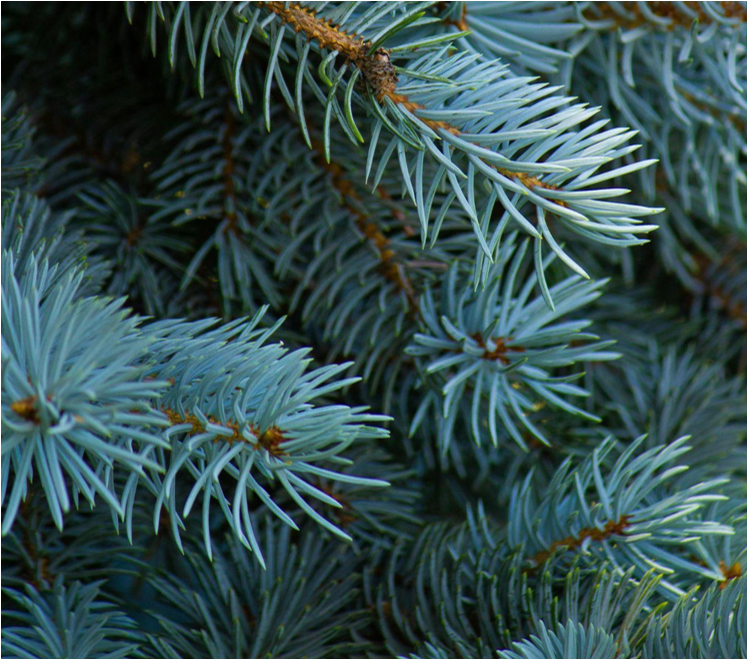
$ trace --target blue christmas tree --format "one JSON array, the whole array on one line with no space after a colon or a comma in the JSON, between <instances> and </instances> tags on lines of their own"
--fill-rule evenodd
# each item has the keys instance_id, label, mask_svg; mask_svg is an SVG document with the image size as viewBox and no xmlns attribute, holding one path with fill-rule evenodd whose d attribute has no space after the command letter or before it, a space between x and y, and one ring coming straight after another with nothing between
<instances>
[{"instance_id":1,"label":"blue christmas tree","mask_svg":"<svg viewBox=\"0 0 747 659\"><path fill-rule=\"evenodd\" d=\"M7 3L3 11L2 182L2 652L18 659L324 659L747 659L747 203L747 4L740 2L229 2Z\"/></svg>"}]
</instances>

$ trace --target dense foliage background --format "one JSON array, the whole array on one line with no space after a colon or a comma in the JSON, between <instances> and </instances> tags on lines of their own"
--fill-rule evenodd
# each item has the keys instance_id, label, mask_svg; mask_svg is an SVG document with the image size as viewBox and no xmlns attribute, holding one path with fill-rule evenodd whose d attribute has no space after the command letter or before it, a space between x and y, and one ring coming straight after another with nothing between
<instances>
[{"instance_id":1,"label":"dense foliage background","mask_svg":"<svg viewBox=\"0 0 747 659\"><path fill-rule=\"evenodd\" d=\"M269 2L5 3L2 9L2 589L4 657L102 658L366 657L546 659L727 659L747 657L747 340L747 8L743 2Z\"/></svg>"}]
</instances>

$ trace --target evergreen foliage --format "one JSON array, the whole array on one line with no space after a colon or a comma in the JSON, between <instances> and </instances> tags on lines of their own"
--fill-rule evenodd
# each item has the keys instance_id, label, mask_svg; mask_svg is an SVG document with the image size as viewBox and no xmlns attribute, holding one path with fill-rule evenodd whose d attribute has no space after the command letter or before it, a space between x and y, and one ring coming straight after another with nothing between
<instances>
[{"instance_id":1,"label":"evergreen foliage","mask_svg":"<svg viewBox=\"0 0 747 659\"><path fill-rule=\"evenodd\" d=\"M747 203L747 5L743 2L263 2L7 3L3 6L2 181L2 652L23 659L405 658L410 659L747 659Z\"/></svg>"}]
</instances>

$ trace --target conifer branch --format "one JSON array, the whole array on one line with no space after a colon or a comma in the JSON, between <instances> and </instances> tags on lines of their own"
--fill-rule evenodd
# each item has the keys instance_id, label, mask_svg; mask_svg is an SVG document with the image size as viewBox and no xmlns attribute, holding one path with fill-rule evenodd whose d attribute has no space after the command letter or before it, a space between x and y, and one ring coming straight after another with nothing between
<instances>
[{"instance_id":1,"label":"conifer branch","mask_svg":"<svg viewBox=\"0 0 747 659\"><path fill-rule=\"evenodd\" d=\"M531 474L521 488L516 488L512 496L509 542L515 546L524 545L529 555L532 570L548 560L559 547L583 548L586 562L612 555L610 545L614 543L616 554L629 556L630 562L642 574L653 567L665 575L661 582L662 593L673 600L681 597L687 589L666 578L666 574L681 574L686 571L714 580L722 578L721 572L680 555L679 545L686 543L691 532L695 537L733 535L733 527L711 522L695 514L703 503L723 501L728 498L718 492L718 487L727 483L725 478L678 488L668 488L663 484L688 468L676 465L675 460L688 450L682 438L669 444L640 452L645 436L639 438L623 451L613 464L609 459L615 443L608 439L576 468L572 469L567 459L554 475L540 501L532 502L529 493ZM555 532L561 539L551 539Z\"/></svg>"},{"instance_id":2,"label":"conifer branch","mask_svg":"<svg viewBox=\"0 0 747 659\"><path fill-rule=\"evenodd\" d=\"M625 131L602 131L603 121L580 128L579 140L554 139L589 120L595 113L580 105L557 111L571 99L545 98L557 89L527 83L525 90L517 93L505 68L484 62L472 70L475 56L444 56L451 51L450 36L429 34L427 27L434 20L425 16L431 3L419 3L387 25L388 8L380 5L336 13L335 7L277 3L242 4L236 13L244 39L231 30L223 32L231 4L213 6L202 37L203 47L197 64L200 89L204 94L204 69L208 40L217 54L222 47L230 54L234 93L243 108L242 56L262 15L267 11L277 22L262 22L280 27L259 35L269 40L271 54L263 90L265 126L271 128L270 102L275 81L286 103L298 114L304 134L308 137L302 91L307 84L324 107L324 154L329 161L331 121L337 120L345 134L356 143L364 139L353 116L353 102L371 111L368 171L373 166L383 134L391 136L379 160L374 188L396 149L407 192L417 208L424 243L434 215L443 215L453 203L460 205L467 214L478 241L481 257L491 261L503 221L515 221L532 235L547 240L550 249L560 254L549 228L536 229L520 210L526 201L554 217L562 225L584 238L627 246L646 242L638 236L656 228L637 219L659 211L605 200L611 195L592 187L613 177L614 173L593 175L600 166L631 153L637 147L624 145L633 134ZM437 212L433 207L434 194L443 181L454 191ZM293 95L284 78L285 61L296 61L296 86ZM310 69L309 49L313 47L323 59L317 75L324 87L320 87ZM405 29L416 39L399 47L384 44ZM506 210L497 228L491 220L492 208L497 202ZM621 175L651 164L645 161L613 170ZM296 49L288 46L285 34L296 32ZM378 32L368 39L360 24ZM574 270L583 271L572 259L565 259ZM175 43L178 20L170 28ZM430 192L425 186L426 175L432 181ZM506 112L496 113L492 108L506 106ZM493 194L483 195L482 188L491 188ZM147 28L154 36L155 23ZM406 67L393 63L401 59Z\"/></svg>"}]
</instances>

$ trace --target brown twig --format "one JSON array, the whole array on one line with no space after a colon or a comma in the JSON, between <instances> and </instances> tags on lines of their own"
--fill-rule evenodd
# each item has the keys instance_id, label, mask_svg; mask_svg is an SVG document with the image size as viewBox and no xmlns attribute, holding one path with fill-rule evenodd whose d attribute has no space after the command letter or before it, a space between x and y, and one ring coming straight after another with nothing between
<instances>
[{"instance_id":1,"label":"brown twig","mask_svg":"<svg viewBox=\"0 0 747 659\"><path fill-rule=\"evenodd\" d=\"M516 352L521 353L525 352L525 348L518 345L507 345L507 342L511 341L513 337L494 337L490 339L497 346L493 349L489 351L480 332L471 336L485 352L483 353L482 358L491 361L499 361L505 365L509 364L510 362L507 356L507 352Z\"/></svg>"},{"instance_id":2,"label":"brown twig","mask_svg":"<svg viewBox=\"0 0 747 659\"><path fill-rule=\"evenodd\" d=\"M729 582L739 578L743 575L742 567L739 562L735 562L733 565L729 566L722 560L719 567L725 579L719 584L719 589L723 590L727 586Z\"/></svg>"},{"instance_id":3,"label":"brown twig","mask_svg":"<svg viewBox=\"0 0 747 659\"><path fill-rule=\"evenodd\" d=\"M601 542L615 535L620 536L625 535L625 529L630 525L629 516L624 515L618 520L609 520L602 529L595 527L587 527L580 530L577 535L571 535L560 540L553 541L548 549L539 551L530 559L534 565L534 569L549 559L559 547L564 547L567 549L574 549L579 547L588 539L595 542Z\"/></svg>"},{"instance_id":4,"label":"brown twig","mask_svg":"<svg viewBox=\"0 0 747 659\"><path fill-rule=\"evenodd\" d=\"M343 168L337 163L325 161L323 146L314 140L312 144L320 166L330 174L331 183L340 196L346 209L351 213L358 229L374 247L381 263L380 269L384 277L393 283L397 288L403 292L408 303L410 310L414 313L419 310L419 301L411 282L406 274L404 266L399 260L395 252L391 248L391 240L383 233L379 227L361 208L362 199L352 182L346 178Z\"/></svg>"},{"instance_id":5,"label":"brown twig","mask_svg":"<svg viewBox=\"0 0 747 659\"><path fill-rule=\"evenodd\" d=\"M36 425L40 425L41 421L36 408L37 396L33 395L22 399L12 402L10 406L13 412L14 412L24 419Z\"/></svg>"},{"instance_id":6,"label":"brown twig","mask_svg":"<svg viewBox=\"0 0 747 659\"><path fill-rule=\"evenodd\" d=\"M689 1L682 3L697 14L697 19L677 7L678 3L667 1L652 1L645 3L649 11L658 17L668 19L669 23L662 28L670 31L680 26L689 30L696 19L702 25L707 25L713 22L712 15L702 9L701 2ZM614 21L613 29L619 27L634 28L644 25L652 25L651 21L643 12L639 2L624 2L624 9L630 16L626 16L619 12L608 2L598 2L592 4L593 10L599 19ZM740 2L727 1L714 3L721 7L725 18L747 21L747 10Z\"/></svg>"},{"instance_id":7,"label":"brown twig","mask_svg":"<svg viewBox=\"0 0 747 659\"><path fill-rule=\"evenodd\" d=\"M213 441L217 443L223 441L232 444L240 441L251 446L256 450L263 448L276 457L287 455L280 445L285 441L284 432L274 425L261 432L253 423L248 426L252 435L258 440L256 444L245 438L241 432L238 424L234 421L229 421L223 424L213 417L208 417L209 422L231 431L232 435L216 437ZM197 434L205 431L205 427L195 415L188 413L183 415L171 408L164 408L160 410L165 414L172 425L190 424L192 427L187 434Z\"/></svg>"},{"instance_id":8,"label":"brown twig","mask_svg":"<svg viewBox=\"0 0 747 659\"><path fill-rule=\"evenodd\" d=\"M459 31L468 31L469 27L466 20L467 14L466 2L462 2L461 8L460 15L458 19L452 19L447 17L443 19L443 22L448 25L452 25L456 27ZM446 6L448 4L445 2L437 4Z\"/></svg>"}]
</instances>

